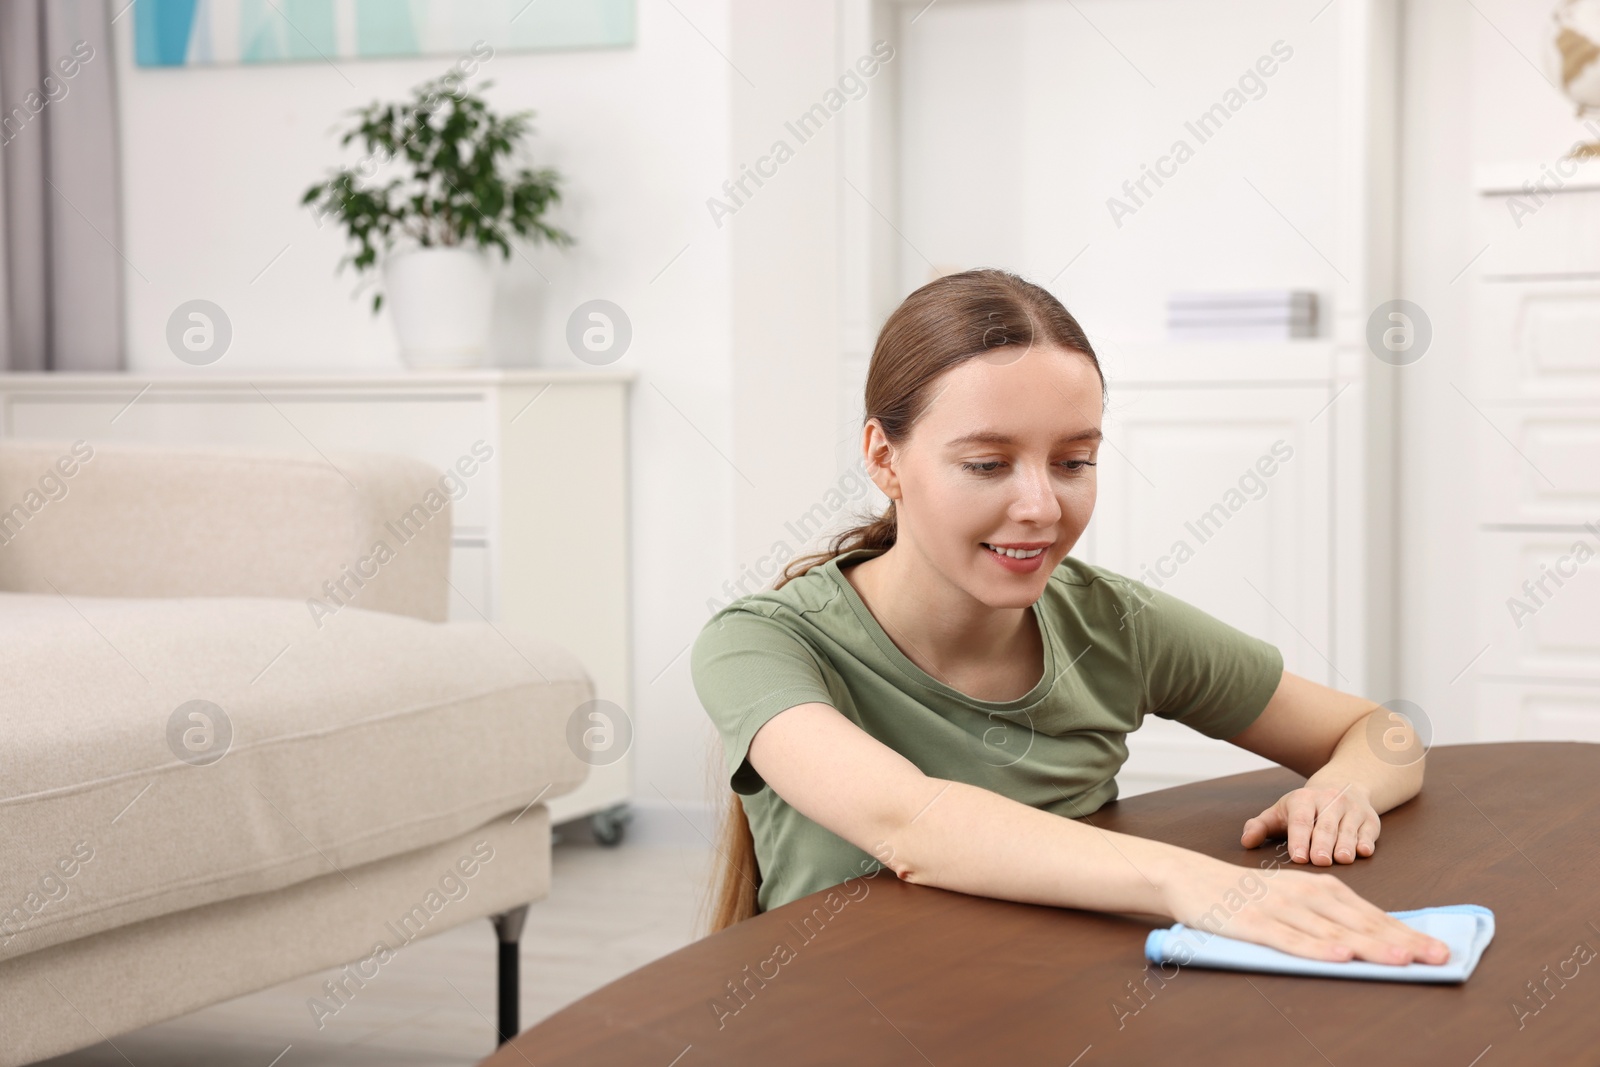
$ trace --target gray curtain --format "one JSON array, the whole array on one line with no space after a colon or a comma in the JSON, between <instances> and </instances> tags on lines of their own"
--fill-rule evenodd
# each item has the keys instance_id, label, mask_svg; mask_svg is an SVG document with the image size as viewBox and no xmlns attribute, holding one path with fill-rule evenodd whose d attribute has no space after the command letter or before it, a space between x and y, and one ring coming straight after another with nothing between
<instances>
[{"instance_id":1,"label":"gray curtain","mask_svg":"<svg viewBox=\"0 0 1600 1067\"><path fill-rule=\"evenodd\" d=\"M114 15L105 0L0 0L0 252L0 371L111 371L123 369L123 266L119 200L115 66L111 48L111 20L129 18L124 0L110 0L119 11Z\"/></svg>"}]
</instances>

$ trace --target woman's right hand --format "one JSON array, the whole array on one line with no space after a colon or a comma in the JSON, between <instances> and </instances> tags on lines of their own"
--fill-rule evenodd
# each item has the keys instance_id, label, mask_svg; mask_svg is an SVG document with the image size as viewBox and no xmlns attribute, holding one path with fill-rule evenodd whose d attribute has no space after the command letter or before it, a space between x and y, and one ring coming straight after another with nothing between
<instances>
[{"instance_id":1,"label":"woman's right hand","mask_svg":"<svg viewBox=\"0 0 1600 1067\"><path fill-rule=\"evenodd\" d=\"M1245 868L1197 854L1192 862L1180 866L1162 894L1171 917L1191 928L1271 947L1294 955L1328 961L1346 961L1354 958L1396 966L1415 962L1438 965L1447 962L1450 950L1444 942L1419 932L1362 898L1335 875L1280 868L1269 871Z\"/></svg>"}]
</instances>

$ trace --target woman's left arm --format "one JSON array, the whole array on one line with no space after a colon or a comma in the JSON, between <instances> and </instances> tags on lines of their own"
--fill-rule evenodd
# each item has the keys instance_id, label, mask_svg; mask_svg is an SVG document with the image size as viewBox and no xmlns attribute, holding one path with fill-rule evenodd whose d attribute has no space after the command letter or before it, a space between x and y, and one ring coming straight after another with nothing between
<instances>
[{"instance_id":1,"label":"woman's left arm","mask_svg":"<svg viewBox=\"0 0 1600 1067\"><path fill-rule=\"evenodd\" d=\"M1252 849L1271 837L1286 837L1291 860L1324 866L1372 855L1381 827L1379 815L1418 794L1424 777L1424 745L1409 722L1397 712L1284 671L1277 689L1256 721L1228 741L1308 777L1305 786L1291 791L1245 824L1240 844Z\"/></svg>"}]
</instances>

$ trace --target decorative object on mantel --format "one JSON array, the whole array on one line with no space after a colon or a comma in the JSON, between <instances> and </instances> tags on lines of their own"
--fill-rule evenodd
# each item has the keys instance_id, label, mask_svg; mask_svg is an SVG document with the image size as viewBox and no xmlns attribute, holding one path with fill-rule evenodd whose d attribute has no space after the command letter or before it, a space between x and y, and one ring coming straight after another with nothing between
<instances>
[{"instance_id":1,"label":"decorative object on mantel","mask_svg":"<svg viewBox=\"0 0 1600 1067\"><path fill-rule=\"evenodd\" d=\"M484 364L491 320L493 288L487 258L492 246L510 260L509 233L566 247L576 243L571 235L542 221L545 211L560 200L558 173L552 168L511 170L501 165L528 131L532 110L497 116L478 95L465 89L454 71L416 87L412 104L373 104L353 111L361 122L342 136L341 146L359 138L367 153L357 165L335 169L326 180L310 187L301 198L319 218L332 215L344 223L358 249L339 263L363 271L380 265L404 362L413 367L474 367ZM391 164L403 169L386 183L366 180ZM373 313L383 305L384 292L374 294Z\"/></svg>"},{"instance_id":2,"label":"decorative object on mantel","mask_svg":"<svg viewBox=\"0 0 1600 1067\"><path fill-rule=\"evenodd\" d=\"M1600 124L1595 121L1600 115L1600 0L1559 0L1552 14L1554 28L1546 57L1547 71L1558 78L1562 90L1576 105L1579 119L1589 112L1595 113L1584 125L1596 139L1587 143L1574 144L1568 158L1600 158Z\"/></svg>"},{"instance_id":3,"label":"decorative object on mantel","mask_svg":"<svg viewBox=\"0 0 1600 1067\"><path fill-rule=\"evenodd\" d=\"M1259 340L1277 341L1316 337L1316 294L1311 290L1267 290L1203 291L1176 291L1169 294L1167 304L1167 337L1174 341Z\"/></svg>"}]
</instances>

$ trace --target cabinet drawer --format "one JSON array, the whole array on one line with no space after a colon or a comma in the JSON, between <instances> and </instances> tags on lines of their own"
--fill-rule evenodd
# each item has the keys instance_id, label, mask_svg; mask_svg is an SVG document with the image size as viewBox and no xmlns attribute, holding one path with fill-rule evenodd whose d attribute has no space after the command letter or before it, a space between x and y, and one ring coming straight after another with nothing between
<instances>
[{"instance_id":1,"label":"cabinet drawer","mask_svg":"<svg viewBox=\"0 0 1600 1067\"><path fill-rule=\"evenodd\" d=\"M1570 531L1484 531L1478 537L1477 569L1481 599L1479 642L1490 645L1473 667L1478 676L1508 676L1587 680L1600 684L1600 535L1588 530Z\"/></svg>"},{"instance_id":2,"label":"cabinet drawer","mask_svg":"<svg viewBox=\"0 0 1600 1067\"><path fill-rule=\"evenodd\" d=\"M1479 244L1489 245L1478 264L1479 275L1486 278L1510 276L1534 277L1585 273L1600 274L1600 188L1569 188L1536 198L1522 193L1496 192L1483 195L1479 202Z\"/></svg>"},{"instance_id":3,"label":"cabinet drawer","mask_svg":"<svg viewBox=\"0 0 1600 1067\"><path fill-rule=\"evenodd\" d=\"M1600 403L1569 405L1482 404L1479 409L1495 426L1481 426L1477 449L1482 480L1477 494L1480 523L1575 524L1600 520Z\"/></svg>"},{"instance_id":4,"label":"cabinet drawer","mask_svg":"<svg viewBox=\"0 0 1600 1067\"><path fill-rule=\"evenodd\" d=\"M1506 400L1600 398L1600 278L1583 280L1493 281L1482 283L1473 311L1475 357L1478 395L1488 400ZM1593 240L1600 246L1600 233Z\"/></svg>"},{"instance_id":5,"label":"cabinet drawer","mask_svg":"<svg viewBox=\"0 0 1600 1067\"><path fill-rule=\"evenodd\" d=\"M1105 417L1106 446L1100 450L1092 536L1079 557L1163 590L1279 647L1287 669L1326 684L1341 685L1326 657L1332 654L1331 547L1332 416L1315 417L1328 406L1329 387L1245 387L1221 389L1123 386Z\"/></svg>"}]
</instances>

